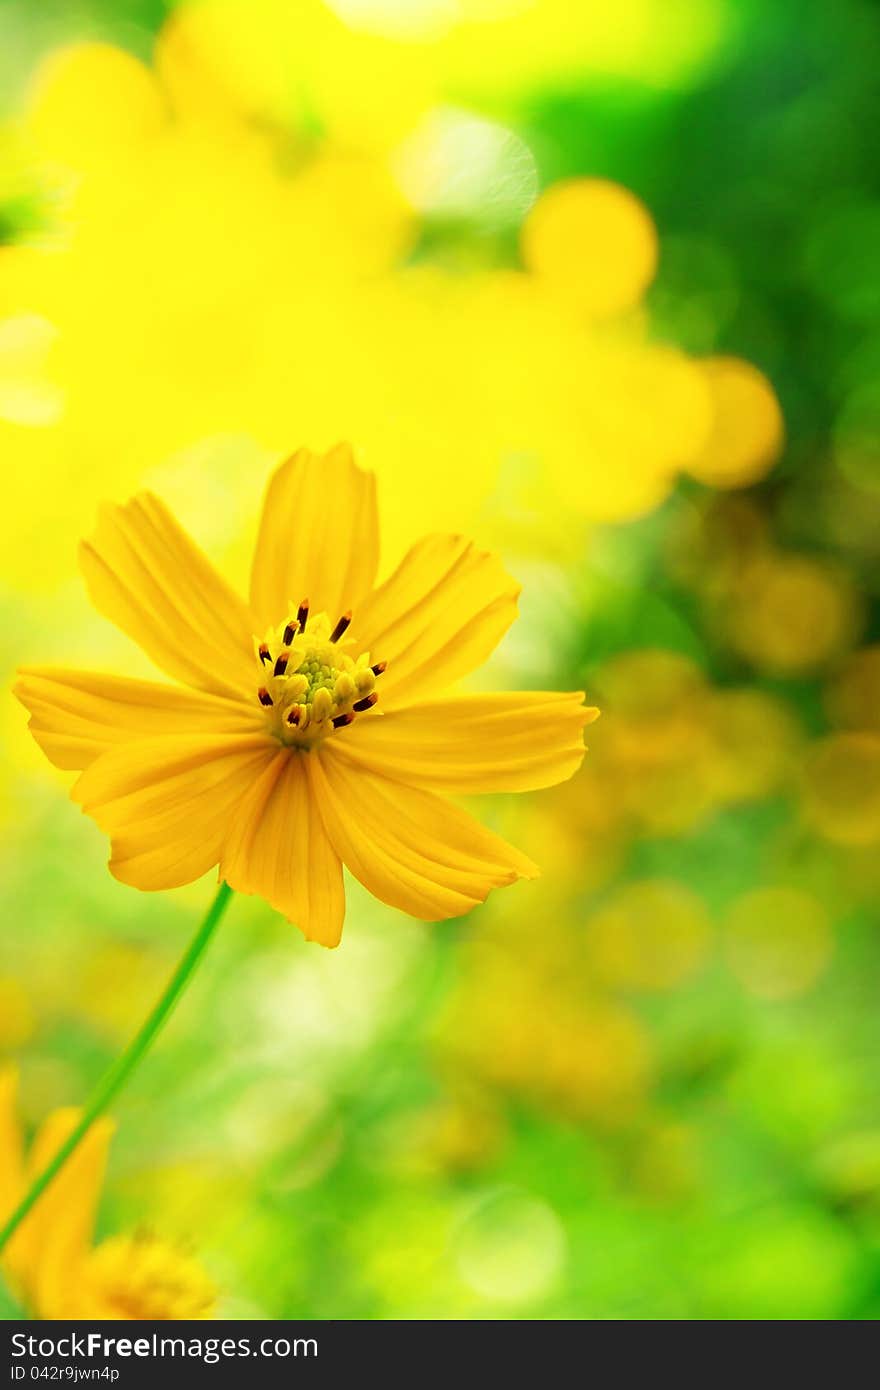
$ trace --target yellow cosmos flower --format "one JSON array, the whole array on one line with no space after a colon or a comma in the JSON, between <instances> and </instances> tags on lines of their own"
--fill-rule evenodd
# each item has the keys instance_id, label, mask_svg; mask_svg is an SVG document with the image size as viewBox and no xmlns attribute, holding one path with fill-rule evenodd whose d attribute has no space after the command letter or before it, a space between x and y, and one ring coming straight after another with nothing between
<instances>
[{"instance_id":1,"label":"yellow cosmos flower","mask_svg":"<svg viewBox=\"0 0 880 1390\"><path fill-rule=\"evenodd\" d=\"M113 1125L103 1118L93 1125L84 1141L11 1240L3 1260L3 1272L29 1312L42 1319L126 1319L149 1320L201 1319L211 1316L216 1294L206 1274L195 1261L161 1240L147 1235L114 1236L93 1247L93 1228ZM77 1123L78 1110L60 1109L47 1117L26 1157L16 1109L17 1076L10 1067L0 1072L0 1219L4 1219L20 1198L31 1178L43 1169Z\"/></svg>"},{"instance_id":2,"label":"yellow cosmos flower","mask_svg":"<svg viewBox=\"0 0 880 1390\"><path fill-rule=\"evenodd\" d=\"M103 511L96 537L81 547L82 569L94 604L187 689L108 675L40 667L24 670L15 691L31 713L31 732L56 767L82 771L71 794L112 838L111 872L123 882L148 890L179 887L219 865L219 877L235 890L263 896L313 940L332 947L340 940L344 913L343 862L375 897L416 917L433 921L466 913L495 887L538 874L532 862L441 794L536 790L570 777L583 758L582 728L598 711L583 708L581 693L449 694L447 688L485 661L515 616L518 588L497 560L458 535L431 535L413 546L390 578L376 588L378 533L374 477L356 467L347 445L320 456L302 449L277 470L268 485L246 603L229 588L158 498L146 493Z\"/></svg>"}]
</instances>

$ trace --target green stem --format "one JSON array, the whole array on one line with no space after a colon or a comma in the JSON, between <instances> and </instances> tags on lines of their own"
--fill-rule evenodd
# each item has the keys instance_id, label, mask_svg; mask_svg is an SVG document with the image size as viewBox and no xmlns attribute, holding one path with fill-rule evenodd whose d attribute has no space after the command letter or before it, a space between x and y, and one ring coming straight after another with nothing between
<instances>
[{"instance_id":1,"label":"green stem","mask_svg":"<svg viewBox=\"0 0 880 1390\"><path fill-rule=\"evenodd\" d=\"M84 1109L80 1121L48 1165L35 1179L21 1202L0 1231L0 1253L39 1199L78 1147L94 1123L113 1101L146 1054L176 1005L219 923L232 892L226 883L221 883L213 901L162 995L126 1050L111 1067L98 1085Z\"/></svg>"}]
</instances>

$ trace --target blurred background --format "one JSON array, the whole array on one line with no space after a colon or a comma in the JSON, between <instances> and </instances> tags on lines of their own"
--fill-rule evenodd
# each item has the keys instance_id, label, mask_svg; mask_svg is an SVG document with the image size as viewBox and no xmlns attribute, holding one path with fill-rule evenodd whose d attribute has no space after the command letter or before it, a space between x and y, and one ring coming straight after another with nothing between
<instances>
[{"instance_id":1,"label":"blurred background","mask_svg":"<svg viewBox=\"0 0 880 1390\"><path fill-rule=\"evenodd\" d=\"M380 481L385 569L426 529L462 529L499 551L525 586L521 618L486 673L493 685L582 688L603 708L582 773L567 786L529 798L494 798L480 812L543 865L543 879L504 891L464 921L424 927L372 902L353 885L343 947L325 953L253 899L238 899L177 1017L121 1102L99 1232L154 1231L197 1258L219 1289L219 1314L237 1318L871 1319L880 1315L880 623L880 150L875 139L880 13L868 0L580 0L75 0L0 0L0 435L4 492L0 531L3 666L52 661L147 674L145 659L87 607L75 553L102 500L154 487L223 568L242 583L266 471L292 448L349 439ZM83 1096L140 1022L213 890L208 880L173 894L141 895L110 879L103 836L70 804L10 697L2 701L4 930L0 936L0 1057L19 1065L25 1125Z\"/></svg>"}]
</instances>

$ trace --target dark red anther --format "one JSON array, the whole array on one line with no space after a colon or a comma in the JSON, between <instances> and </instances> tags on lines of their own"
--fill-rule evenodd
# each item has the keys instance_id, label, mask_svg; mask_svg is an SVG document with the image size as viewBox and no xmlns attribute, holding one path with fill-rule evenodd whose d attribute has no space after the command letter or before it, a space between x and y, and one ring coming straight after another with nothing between
<instances>
[{"instance_id":1,"label":"dark red anther","mask_svg":"<svg viewBox=\"0 0 880 1390\"><path fill-rule=\"evenodd\" d=\"M258 692L259 699L262 705L268 707L272 706L274 702L266 687L261 687Z\"/></svg>"},{"instance_id":2,"label":"dark red anther","mask_svg":"<svg viewBox=\"0 0 880 1390\"><path fill-rule=\"evenodd\" d=\"M264 643L259 646L259 656L262 664L272 661L270 650L267 644Z\"/></svg>"},{"instance_id":3,"label":"dark red anther","mask_svg":"<svg viewBox=\"0 0 880 1390\"><path fill-rule=\"evenodd\" d=\"M337 642L350 625L352 618L352 612L349 610L342 614L330 635L329 641L333 643Z\"/></svg>"},{"instance_id":4,"label":"dark red anther","mask_svg":"<svg viewBox=\"0 0 880 1390\"><path fill-rule=\"evenodd\" d=\"M276 660L274 668L274 676L283 676L286 670L290 654L288 651L283 651Z\"/></svg>"},{"instance_id":5,"label":"dark red anther","mask_svg":"<svg viewBox=\"0 0 880 1390\"><path fill-rule=\"evenodd\" d=\"M297 621L300 632L304 632L306 627L309 611L309 601L307 597L299 603L297 615Z\"/></svg>"},{"instance_id":6,"label":"dark red anther","mask_svg":"<svg viewBox=\"0 0 880 1390\"><path fill-rule=\"evenodd\" d=\"M332 723L335 728L340 728L348 725L353 722L355 717L353 713L349 712L333 718Z\"/></svg>"},{"instance_id":7,"label":"dark red anther","mask_svg":"<svg viewBox=\"0 0 880 1390\"><path fill-rule=\"evenodd\" d=\"M362 712L370 708L376 704L379 698L377 693L375 692L355 702L352 709L358 712Z\"/></svg>"},{"instance_id":8,"label":"dark red anther","mask_svg":"<svg viewBox=\"0 0 880 1390\"><path fill-rule=\"evenodd\" d=\"M285 647L289 646L292 641L298 626L297 620L293 620L285 626L283 637L283 643Z\"/></svg>"},{"instance_id":9,"label":"dark red anther","mask_svg":"<svg viewBox=\"0 0 880 1390\"><path fill-rule=\"evenodd\" d=\"M377 677L384 673L387 668L387 661L381 661L371 666L372 673Z\"/></svg>"}]
</instances>

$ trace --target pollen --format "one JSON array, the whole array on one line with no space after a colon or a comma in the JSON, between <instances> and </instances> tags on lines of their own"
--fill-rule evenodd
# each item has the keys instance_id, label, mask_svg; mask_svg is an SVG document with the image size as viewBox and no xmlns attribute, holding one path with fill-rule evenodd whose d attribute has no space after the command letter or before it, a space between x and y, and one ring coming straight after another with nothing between
<instances>
[{"instance_id":1,"label":"pollen","mask_svg":"<svg viewBox=\"0 0 880 1390\"><path fill-rule=\"evenodd\" d=\"M372 711L379 698L374 686L386 667L386 662L373 663L368 652L357 653L353 638L348 636L353 614L348 610L335 620L323 612L310 613L308 600L302 600L295 609L291 603L288 613L297 613L253 642L258 665L257 699L264 710L268 729L284 745L307 750Z\"/></svg>"}]
</instances>

